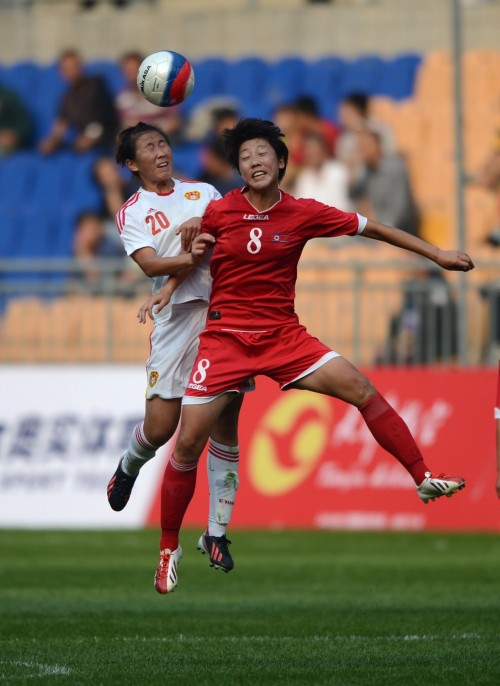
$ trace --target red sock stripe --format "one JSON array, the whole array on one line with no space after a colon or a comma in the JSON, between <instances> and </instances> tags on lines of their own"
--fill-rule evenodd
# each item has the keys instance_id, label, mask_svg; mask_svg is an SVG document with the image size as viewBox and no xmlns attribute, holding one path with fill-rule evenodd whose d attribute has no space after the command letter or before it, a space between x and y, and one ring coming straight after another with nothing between
<instances>
[{"instance_id":1,"label":"red sock stripe","mask_svg":"<svg viewBox=\"0 0 500 686\"><path fill-rule=\"evenodd\" d=\"M170 463L173 469L179 472L188 472L193 470L197 468L197 463L191 464L186 464L180 463L176 461L173 454L170 457Z\"/></svg>"},{"instance_id":2,"label":"red sock stripe","mask_svg":"<svg viewBox=\"0 0 500 686\"><path fill-rule=\"evenodd\" d=\"M237 452L231 452L214 445L211 441L209 447L209 454L219 459L226 461L235 463L239 461L239 448Z\"/></svg>"},{"instance_id":3,"label":"red sock stripe","mask_svg":"<svg viewBox=\"0 0 500 686\"><path fill-rule=\"evenodd\" d=\"M148 442L144 435L143 430L143 423L139 423L135 428L135 436L137 441L144 449L149 450L155 450L157 447Z\"/></svg>"}]
</instances>

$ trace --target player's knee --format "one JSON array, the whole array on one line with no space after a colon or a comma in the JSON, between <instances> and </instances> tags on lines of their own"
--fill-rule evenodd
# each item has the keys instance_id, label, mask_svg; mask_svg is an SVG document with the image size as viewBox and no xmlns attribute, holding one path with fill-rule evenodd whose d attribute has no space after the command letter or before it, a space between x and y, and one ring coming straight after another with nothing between
<instances>
[{"instance_id":1,"label":"player's knee","mask_svg":"<svg viewBox=\"0 0 500 686\"><path fill-rule=\"evenodd\" d=\"M158 448L164 445L172 437L175 430L173 430L168 426L157 425L149 426L144 425L144 433L146 438L150 444Z\"/></svg>"},{"instance_id":2,"label":"player's knee","mask_svg":"<svg viewBox=\"0 0 500 686\"><path fill-rule=\"evenodd\" d=\"M368 378L363 375L359 374L353 384L354 400L354 404L358 407L362 405L368 401L377 391L376 387L372 383Z\"/></svg>"},{"instance_id":3,"label":"player's knee","mask_svg":"<svg viewBox=\"0 0 500 686\"><path fill-rule=\"evenodd\" d=\"M204 444L199 440L192 436L184 436L180 435L176 444L175 451L176 460L185 464L192 464L197 463L199 459L204 446Z\"/></svg>"}]
</instances>

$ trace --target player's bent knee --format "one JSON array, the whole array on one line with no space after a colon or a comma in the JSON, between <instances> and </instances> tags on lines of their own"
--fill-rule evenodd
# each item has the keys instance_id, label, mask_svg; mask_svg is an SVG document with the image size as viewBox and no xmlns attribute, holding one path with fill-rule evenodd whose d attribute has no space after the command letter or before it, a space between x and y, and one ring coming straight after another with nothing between
<instances>
[{"instance_id":1,"label":"player's bent knee","mask_svg":"<svg viewBox=\"0 0 500 686\"><path fill-rule=\"evenodd\" d=\"M377 392L376 388L372 383L367 377L360 375L356 380L356 381L353 385L353 389L355 396L355 400L354 404L358 407L369 401L368 400Z\"/></svg>"},{"instance_id":2,"label":"player's bent knee","mask_svg":"<svg viewBox=\"0 0 500 686\"><path fill-rule=\"evenodd\" d=\"M186 436L184 439L181 435L177 442L175 449L176 460L185 464L194 464L198 462L206 442L191 436Z\"/></svg>"}]
</instances>

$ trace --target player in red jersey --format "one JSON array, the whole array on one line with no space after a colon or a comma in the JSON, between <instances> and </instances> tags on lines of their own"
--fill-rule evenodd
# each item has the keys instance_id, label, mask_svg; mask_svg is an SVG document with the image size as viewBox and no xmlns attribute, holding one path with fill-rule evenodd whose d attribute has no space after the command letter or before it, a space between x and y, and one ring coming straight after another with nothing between
<instances>
[{"instance_id":1,"label":"player in red jersey","mask_svg":"<svg viewBox=\"0 0 500 686\"><path fill-rule=\"evenodd\" d=\"M215 245L211 261L212 285L207 326L201 335L198 354L184 398L180 434L165 473L163 485L161 550L173 551L170 556L161 554L157 574L175 563L175 554L179 546L179 532L183 517L194 491L196 467L212 426L228 403L249 376L263 374L277 381L283 390L294 388L308 390L338 398L357 407L377 442L398 460L414 479L419 497L426 503L443 495L450 496L465 486L464 478L431 473L406 424L366 377L344 358L310 335L300 323L294 309L294 300L297 266L304 244L311 238L362 234L424 256L447 270L469 271L475 266L467 254L454 250L442 250L399 229L389 227L354 213L346 213L313 200L293 198L279 190L279 183L286 170L288 153L281 131L270 122L256 119L242 119L234 129L225 130L224 137L229 159L242 176L245 186L208 205L202 221L202 234L195 239L195 244Z\"/></svg>"}]
</instances>

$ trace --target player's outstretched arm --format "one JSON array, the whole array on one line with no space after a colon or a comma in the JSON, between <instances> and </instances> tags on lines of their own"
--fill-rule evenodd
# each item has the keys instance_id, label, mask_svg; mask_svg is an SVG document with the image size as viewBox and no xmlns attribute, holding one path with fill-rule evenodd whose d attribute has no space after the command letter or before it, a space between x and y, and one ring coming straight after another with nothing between
<instances>
[{"instance_id":1,"label":"player's outstretched arm","mask_svg":"<svg viewBox=\"0 0 500 686\"><path fill-rule=\"evenodd\" d=\"M362 233L364 237L382 241L395 246L412 252L418 254L431 260L444 269L456 271L462 271L467 272L474 268L474 263L468 254L457 250L443 250L419 238L399 229L387 226L373 220L369 219Z\"/></svg>"}]
</instances>

